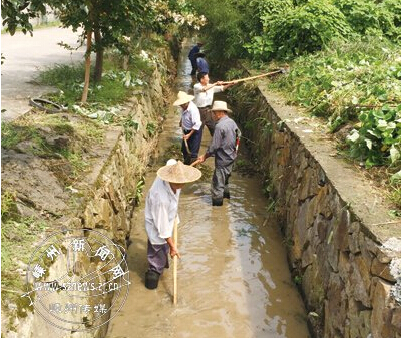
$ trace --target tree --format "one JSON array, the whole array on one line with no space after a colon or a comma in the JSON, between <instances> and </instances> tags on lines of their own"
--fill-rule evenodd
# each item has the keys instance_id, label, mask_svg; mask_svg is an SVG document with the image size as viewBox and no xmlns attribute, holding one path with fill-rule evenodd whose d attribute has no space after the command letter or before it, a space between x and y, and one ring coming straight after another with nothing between
<instances>
[{"instance_id":1,"label":"tree","mask_svg":"<svg viewBox=\"0 0 402 338\"><path fill-rule=\"evenodd\" d=\"M121 43L120 36L131 36L134 32L143 30L151 26L151 18L147 11L147 0L121 0L117 1L101 0L88 0L84 2L77 0L69 0L67 6L66 1L58 0L50 0L49 5L58 11L60 20L64 27L72 27L75 31L79 28L83 29L83 37L86 38L89 31L93 32L95 41L91 49L96 52L96 58L94 76L94 81L100 81L102 76L103 62L103 55L105 48L111 47L115 47L119 49Z\"/></svg>"},{"instance_id":2,"label":"tree","mask_svg":"<svg viewBox=\"0 0 402 338\"><path fill-rule=\"evenodd\" d=\"M82 97L82 102L86 101L87 93L89 82L90 60L90 51L96 51L96 58L94 76L94 80L97 82L101 80L103 67L103 54L106 47L120 47L120 37L125 35L130 36L134 32L138 32L145 28L151 27L151 23L152 18L148 11L147 0L121 0L117 1L101 0L49 0L45 1L35 0L28 1L24 0L2 0L2 12L3 24L12 36L15 32L17 26L21 26L23 33L29 32L32 35L33 28L28 19L35 17L39 12L45 15L46 11L45 4L58 13L61 23L63 27L71 27L76 32L80 27L83 31L82 36L83 41L87 39L87 51L85 55L86 72L84 90ZM92 44L92 34L93 34L96 42Z\"/></svg>"},{"instance_id":3,"label":"tree","mask_svg":"<svg viewBox=\"0 0 402 338\"><path fill-rule=\"evenodd\" d=\"M95 51L96 55L94 77L95 83L102 79L103 55L105 48L115 47L120 50L125 50L124 36L137 38L146 31L167 29L170 22L179 26L184 24L198 26L200 25L196 16L189 14L191 10L184 0L120 0L116 1L104 0L2 0L2 10L3 24L10 33L14 34L16 26L20 25L24 33L28 32L32 33L33 28L28 19L34 16L39 12L46 13L46 5L57 12L62 26L67 28L72 27L73 31L83 30L82 37L83 41L87 40L87 44L84 92L82 96L82 103L86 100L89 83L90 57L91 51ZM181 11L187 13L186 17L181 15ZM91 42L94 35L94 43Z\"/></svg>"},{"instance_id":4,"label":"tree","mask_svg":"<svg viewBox=\"0 0 402 338\"><path fill-rule=\"evenodd\" d=\"M1 15L3 20L2 24L11 35L14 35L17 28L19 26L24 34L28 32L32 35L33 28L29 21L30 18L35 18L38 13L46 14L46 8L44 2L31 3L31 1L23 0L2 0L1 5Z\"/></svg>"}]
</instances>

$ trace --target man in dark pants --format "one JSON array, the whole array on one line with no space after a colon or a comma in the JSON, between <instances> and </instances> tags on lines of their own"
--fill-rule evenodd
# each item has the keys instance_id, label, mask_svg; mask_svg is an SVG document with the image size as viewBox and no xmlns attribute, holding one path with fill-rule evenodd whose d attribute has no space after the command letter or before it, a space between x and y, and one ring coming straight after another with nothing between
<instances>
[{"instance_id":1,"label":"man in dark pants","mask_svg":"<svg viewBox=\"0 0 402 338\"><path fill-rule=\"evenodd\" d=\"M193 46L189 52L188 57L191 63L192 67L191 75L195 75L197 70L196 55L196 54L200 52L200 47L204 44L200 42L197 42L197 44Z\"/></svg>"},{"instance_id":2,"label":"man in dark pants","mask_svg":"<svg viewBox=\"0 0 402 338\"><path fill-rule=\"evenodd\" d=\"M145 203L145 227L148 237L147 252L147 256L149 267L145 275L145 286L149 289L155 289L158 284L159 277L163 272L164 269L169 267L168 252L172 258L176 255L180 258L176 245L172 238L172 234L175 220L177 216L178 204L180 192L185 183L192 182L200 178L201 172L197 169L183 164L182 162L171 159L166 165L158 170L157 177L154 182L147 195Z\"/></svg>"},{"instance_id":3,"label":"man in dark pants","mask_svg":"<svg viewBox=\"0 0 402 338\"><path fill-rule=\"evenodd\" d=\"M182 111L181 115L180 125L183 131L183 136L182 145L181 149L183 154L184 164L188 165L193 162L197 160L199 150L201 142L202 133L200 115L199 111L196 105L191 101L195 98L193 96L181 91L179 91L177 100L172 104L175 106L180 106Z\"/></svg>"},{"instance_id":4,"label":"man in dark pants","mask_svg":"<svg viewBox=\"0 0 402 338\"><path fill-rule=\"evenodd\" d=\"M223 198L230 198L229 186L228 185L230 176L234 166L234 162L237 156L237 148L241 134L240 130L234 121L226 115L227 113L232 111L227 107L227 103L223 101L215 101L212 110L215 120L217 121L211 145L209 147L206 153L198 158L199 163L203 163L208 157L215 156L215 169L212 181L211 194L212 192L212 206L223 206Z\"/></svg>"}]
</instances>

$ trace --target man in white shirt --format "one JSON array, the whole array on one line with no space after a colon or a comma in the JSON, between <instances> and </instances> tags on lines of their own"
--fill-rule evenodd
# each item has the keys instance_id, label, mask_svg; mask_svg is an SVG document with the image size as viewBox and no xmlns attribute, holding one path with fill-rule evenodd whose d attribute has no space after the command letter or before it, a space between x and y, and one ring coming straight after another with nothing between
<instances>
[{"instance_id":1,"label":"man in white shirt","mask_svg":"<svg viewBox=\"0 0 402 338\"><path fill-rule=\"evenodd\" d=\"M197 160L200 146L201 142L202 133L200 116L199 111L196 105L192 101L195 97L179 90L177 100L172 104L175 106L181 106L181 115L180 125L183 131L182 141L182 145L181 150L183 154L184 164L188 165L193 162Z\"/></svg>"},{"instance_id":2,"label":"man in white shirt","mask_svg":"<svg viewBox=\"0 0 402 338\"><path fill-rule=\"evenodd\" d=\"M199 82L195 84L193 88L195 96L194 101L199 110L201 120L202 124L201 129L207 126L211 136L213 136L216 122L213 120L211 108L214 98L214 94L222 91L234 84L230 84L222 85L223 81L218 81L213 84L209 84L210 79L208 73L202 72L197 74L197 78Z\"/></svg>"},{"instance_id":3,"label":"man in white shirt","mask_svg":"<svg viewBox=\"0 0 402 338\"><path fill-rule=\"evenodd\" d=\"M168 252L172 258L176 255L180 257L176 246L172 238L172 234L175 220L177 216L178 204L180 192L185 183L193 182L201 177L201 172L197 169L183 164L182 162L170 159L166 165L158 170L156 178L147 195L145 205L145 228L148 236L147 255L149 266L145 276L145 286L149 289L153 289L157 287L159 278L165 268L169 268L168 257Z\"/></svg>"}]
</instances>

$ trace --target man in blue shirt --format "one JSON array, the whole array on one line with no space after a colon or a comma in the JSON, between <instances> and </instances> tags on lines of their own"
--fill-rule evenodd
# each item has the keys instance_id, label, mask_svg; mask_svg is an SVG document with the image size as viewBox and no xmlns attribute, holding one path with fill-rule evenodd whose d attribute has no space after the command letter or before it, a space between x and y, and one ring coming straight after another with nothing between
<instances>
[{"instance_id":1,"label":"man in blue shirt","mask_svg":"<svg viewBox=\"0 0 402 338\"><path fill-rule=\"evenodd\" d=\"M200 52L200 47L204 44L200 42L197 42L197 44L193 46L189 52L188 57L191 63L192 68L191 75L195 75L196 73L197 68L196 59L196 54Z\"/></svg>"},{"instance_id":2,"label":"man in blue shirt","mask_svg":"<svg viewBox=\"0 0 402 338\"><path fill-rule=\"evenodd\" d=\"M188 94L182 91L178 92L177 100L173 104L173 106L179 106L181 111L181 116L180 125L183 131L182 142L182 151L184 160L184 164L188 165L193 162L197 160L201 141L202 134L200 114L198 109L194 102L192 102L194 96Z\"/></svg>"},{"instance_id":3,"label":"man in blue shirt","mask_svg":"<svg viewBox=\"0 0 402 338\"><path fill-rule=\"evenodd\" d=\"M212 192L212 206L223 206L223 198L230 198L229 186L228 184L237 154L238 146L241 133L235 122L227 115L231 110L227 108L227 103L223 101L215 101L212 110L214 118L217 122L211 145L209 147L205 154L199 157L197 162L202 163L209 157L214 156L215 158L215 169L212 181L211 194Z\"/></svg>"},{"instance_id":4,"label":"man in blue shirt","mask_svg":"<svg viewBox=\"0 0 402 338\"><path fill-rule=\"evenodd\" d=\"M197 70L199 73L209 73L209 67L208 63L205 58L205 54L203 53L198 53L194 56L196 56L196 60Z\"/></svg>"}]
</instances>

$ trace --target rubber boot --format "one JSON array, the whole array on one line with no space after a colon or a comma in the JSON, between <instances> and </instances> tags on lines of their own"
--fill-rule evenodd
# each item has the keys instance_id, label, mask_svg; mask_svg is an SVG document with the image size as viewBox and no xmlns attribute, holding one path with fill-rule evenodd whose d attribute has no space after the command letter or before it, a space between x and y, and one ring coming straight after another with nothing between
<instances>
[{"instance_id":1,"label":"rubber boot","mask_svg":"<svg viewBox=\"0 0 402 338\"><path fill-rule=\"evenodd\" d=\"M212 206L222 206L223 204L223 198L214 199L213 197L212 202Z\"/></svg>"},{"instance_id":2,"label":"rubber boot","mask_svg":"<svg viewBox=\"0 0 402 338\"><path fill-rule=\"evenodd\" d=\"M223 198L230 199L230 192L229 191L225 191L223 195Z\"/></svg>"},{"instance_id":3,"label":"rubber boot","mask_svg":"<svg viewBox=\"0 0 402 338\"><path fill-rule=\"evenodd\" d=\"M190 165L191 163L192 157L191 159L191 154L187 154L187 156L183 156L183 163L186 165Z\"/></svg>"},{"instance_id":4,"label":"rubber boot","mask_svg":"<svg viewBox=\"0 0 402 338\"><path fill-rule=\"evenodd\" d=\"M148 270L145 274L145 287L148 289L156 289L158 285L159 277L160 276L158 272L152 270Z\"/></svg>"}]
</instances>

